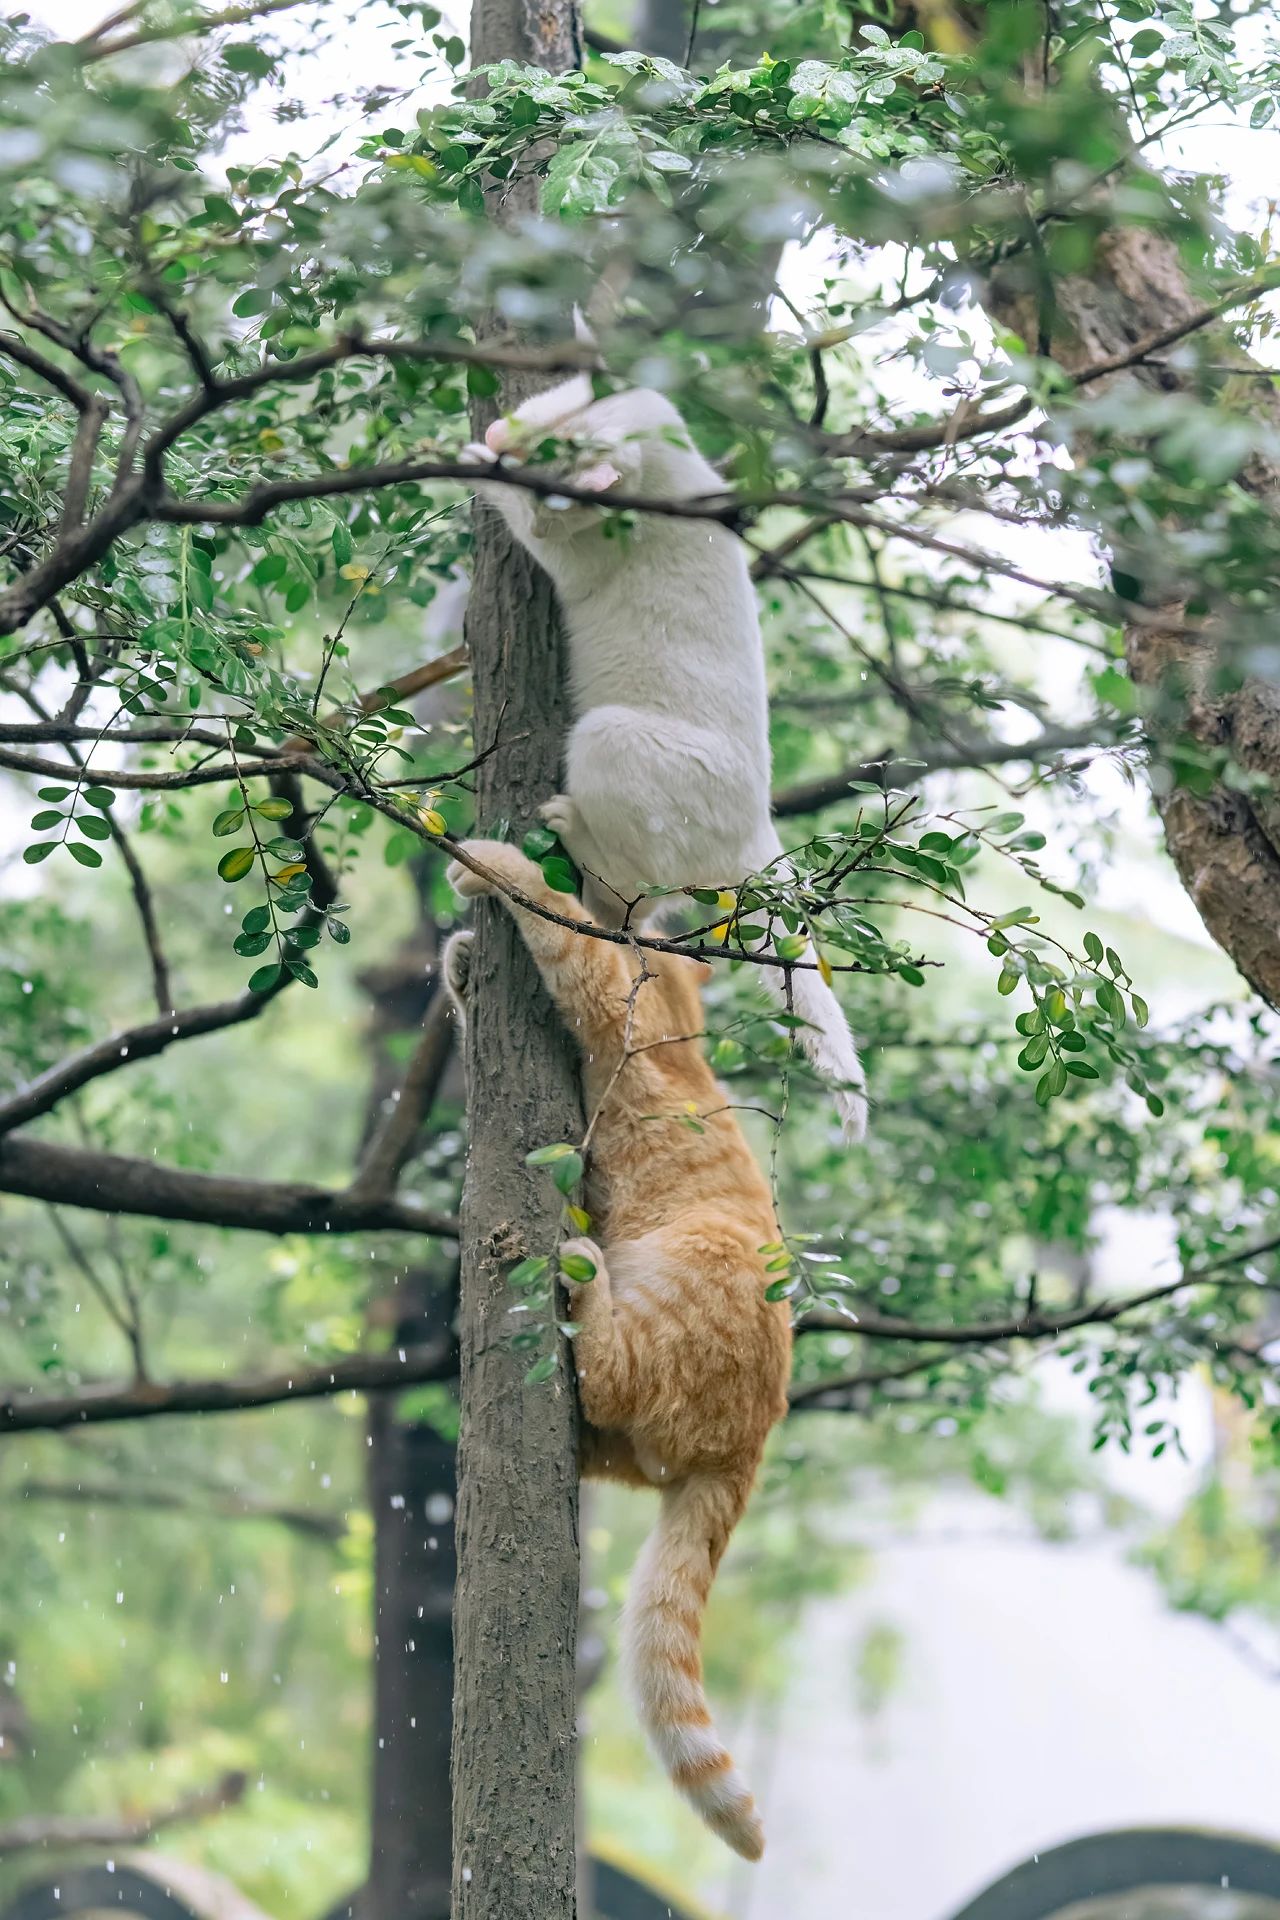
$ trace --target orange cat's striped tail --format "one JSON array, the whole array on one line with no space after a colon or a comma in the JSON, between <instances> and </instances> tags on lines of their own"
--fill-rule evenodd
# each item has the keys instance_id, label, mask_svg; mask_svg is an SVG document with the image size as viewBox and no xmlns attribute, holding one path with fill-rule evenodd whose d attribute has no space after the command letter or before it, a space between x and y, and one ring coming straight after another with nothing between
<instances>
[{"instance_id":1,"label":"orange cat's striped tail","mask_svg":"<svg viewBox=\"0 0 1280 1920\"><path fill-rule=\"evenodd\" d=\"M642 1723L670 1777L710 1827L736 1852L751 1861L761 1858L765 1839L752 1796L713 1727L703 1688L700 1647L702 1617L714 1572L751 1489L738 1477L697 1475L662 1492L660 1518L636 1565L622 1624L623 1657Z\"/></svg>"}]
</instances>

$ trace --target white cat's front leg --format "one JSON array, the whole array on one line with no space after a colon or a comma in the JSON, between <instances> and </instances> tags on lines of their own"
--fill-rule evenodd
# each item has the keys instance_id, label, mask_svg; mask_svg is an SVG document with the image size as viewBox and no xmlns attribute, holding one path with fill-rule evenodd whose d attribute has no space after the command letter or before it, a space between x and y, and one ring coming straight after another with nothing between
<instances>
[{"instance_id":1,"label":"white cat's front leg","mask_svg":"<svg viewBox=\"0 0 1280 1920\"><path fill-rule=\"evenodd\" d=\"M531 550L536 552L534 529L534 502L528 491L517 486L477 478L473 483L475 495L501 513L515 537ZM498 464L498 455L483 442L472 442L463 447L463 457L470 465L494 467Z\"/></svg>"},{"instance_id":2,"label":"white cat's front leg","mask_svg":"<svg viewBox=\"0 0 1280 1920\"><path fill-rule=\"evenodd\" d=\"M555 833L574 864L584 876L583 900L592 917L602 924L619 924L628 902L609 885L604 854L586 825L571 795L562 793L553 796L538 808L540 820Z\"/></svg>"}]
</instances>

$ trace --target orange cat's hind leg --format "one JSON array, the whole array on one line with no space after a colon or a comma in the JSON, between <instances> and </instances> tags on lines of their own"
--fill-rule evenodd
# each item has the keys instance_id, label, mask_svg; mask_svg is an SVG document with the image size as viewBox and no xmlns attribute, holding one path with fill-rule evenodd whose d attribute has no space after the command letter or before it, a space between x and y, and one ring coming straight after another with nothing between
<instances>
[{"instance_id":1,"label":"orange cat's hind leg","mask_svg":"<svg viewBox=\"0 0 1280 1920\"><path fill-rule=\"evenodd\" d=\"M638 1488L650 1489L652 1483L637 1460L631 1438L625 1433L615 1430L602 1431L589 1424L583 1425L579 1445L579 1472L583 1479L606 1480Z\"/></svg>"},{"instance_id":2,"label":"orange cat's hind leg","mask_svg":"<svg viewBox=\"0 0 1280 1920\"><path fill-rule=\"evenodd\" d=\"M592 1426L604 1430L627 1427L633 1415L638 1365L634 1330L627 1315L616 1310L610 1278L603 1253L595 1241L585 1238L563 1243L560 1255L587 1259L596 1270L590 1281L576 1281L562 1270L562 1278L571 1296L571 1314L579 1329L574 1338L574 1358L583 1412Z\"/></svg>"}]
</instances>

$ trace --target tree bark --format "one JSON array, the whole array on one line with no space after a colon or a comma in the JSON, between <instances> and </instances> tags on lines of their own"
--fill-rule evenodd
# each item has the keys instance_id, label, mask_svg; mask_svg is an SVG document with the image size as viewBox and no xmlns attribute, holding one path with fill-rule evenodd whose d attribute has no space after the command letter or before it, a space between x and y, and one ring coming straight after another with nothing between
<instances>
[{"instance_id":1,"label":"tree bark","mask_svg":"<svg viewBox=\"0 0 1280 1920\"><path fill-rule=\"evenodd\" d=\"M525 1168L523 1155L536 1146L579 1135L582 1123L576 1061L512 923L492 902L477 902L467 1045L469 1152L463 1204L459 1477L453 1750L453 1920L575 1920L575 1656L579 1577L575 1390L564 1342L555 1377L536 1387L523 1384L529 1357L510 1348L507 1272L524 1255L554 1250L561 1205L544 1174ZM566 710L560 624L549 582L512 541L495 513L476 511L473 581L466 626L474 679L476 745L508 742L480 768L478 819L486 831L506 822L517 835L533 822L538 804L557 789ZM580 22L573 0L474 0L472 65L507 56L563 71L580 58ZM518 402L521 390L510 383L503 404ZM477 429L493 415L477 408Z\"/></svg>"},{"instance_id":2,"label":"tree bark","mask_svg":"<svg viewBox=\"0 0 1280 1920\"><path fill-rule=\"evenodd\" d=\"M1209 932L1256 991L1273 1006L1280 1006L1280 811L1272 795L1280 789L1280 693L1270 684L1250 678L1237 688L1217 685L1213 647L1202 641L1145 623L1125 633L1126 658L1131 678L1152 698L1149 725L1155 748L1152 784L1170 855ZM1100 238L1090 270L1055 282L1052 352L1069 371L1124 350L1148 334L1197 312L1213 297L1194 290L1172 239L1152 229L1114 228ZM1207 327L1195 336L1196 353L1122 376L1171 393L1231 384L1229 375L1200 371L1198 366L1252 368L1223 325ZM1205 792L1176 784L1159 745L1181 734L1214 751L1226 748L1237 765L1272 782L1272 794L1247 795L1217 778ZM1034 339L1037 300L1026 259L1008 262L991 277L986 305L1003 323ZM1280 502L1280 462L1255 455L1240 475L1241 485L1261 498ZM1249 413L1280 429L1280 394L1269 381L1246 381Z\"/></svg>"}]
</instances>

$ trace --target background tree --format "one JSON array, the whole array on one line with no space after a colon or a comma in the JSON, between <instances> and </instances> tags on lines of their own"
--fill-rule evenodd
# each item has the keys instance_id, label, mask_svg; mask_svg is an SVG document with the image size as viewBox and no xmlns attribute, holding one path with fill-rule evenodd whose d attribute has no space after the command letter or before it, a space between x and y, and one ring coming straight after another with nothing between
<instances>
[{"instance_id":1,"label":"background tree","mask_svg":"<svg viewBox=\"0 0 1280 1920\"><path fill-rule=\"evenodd\" d=\"M1274 384L1245 351L1267 332L1271 233L1230 230L1201 184L1153 161L1174 128L1211 108L1270 118L1279 70L1248 29L1128 0L1113 8L788 14L761 60L759 20L718 8L713 72L693 13L691 69L639 51L575 57L572 13L477 16L484 88L466 78L462 40L426 5L361 11L401 39L395 82L347 95L329 151L289 153L293 58L352 28L280 4L237 19L134 9L76 43L50 44L20 16L5 28L0 371L2 764L34 811L13 870L0 1190L38 1204L13 1208L5 1430L75 1436L75 1471L33 1455L21 1486L89 1490L113 1527L127 1498L289 1530L289 1580L340 1524L282 1499L289 1458L337 1454L356 1429L297 1409L293 1438L209 1481L210 1443L186 1427L164 1487L124 1423L417 1385L417 1397L372 1418L382 1622L395 1617L395 1472L415 1455L405 1421L453 1437L452 1263L461 1152L442 1001L425 994L410 1050L381 1045L365 1124L367 1065L346 1039L348 943L370 980L453 916L438 857L472 821L520 834L554 775L561 695L549 595L484 518L469 532L464 419L574 366L669 387L726 474L726 492L685 510L732 524L752 546L773 675L777 814L793 824L797 878L690 901L679 943L718 962L709 1008L718 1065L774 1165L787 1233L773 1281L801 1316L796 1410L892 1407L895 1422L978 1424L1028 1352L1065 1350L1090 1372L1102 1436L1129 1443L1144 1393L1200 1363L1248 1402L1258 1397L1274 1263L1275 1088L1265 1019L1169 992L1156 944L1102 905L1114 833L1091 768L1150 760L1172 853L1211 930L1265 997L1273 988ZM552 1309L553 1255L581 1136L566 1053L498 916L482 923L462 1270L462 1518L457 1796L455 1912L570 1910L576 1545L569 1400ZM848 1157L756 981L770 931L792 963L839 970L873 1062L874 1141ZM1098 1206L1158 1203L1177 1229L1178 1261L1118 1300L1094 1295L1085 1262ZM442 1878L390 1843L411 1740L377 1770L374 1909L432 1912ZM73 1739L0 1780L15 1813L46 1810L75 1776ZM468 565L474 707L421 705L469 664L443 611ZM565 312L605 289L598 354L566 341ZM368 1548L358 1523L344 1534L352 1609L370 1602ZM234 1737L271 1754L246 1681ZM545 450L509 484L561 493ZM618 539L661 503L618 500ZM426 1478L404 1530L429 1544ZM560 1187L523 1156L558 1145ZM352 1448L343 1498L359 1520Z\"/></svg>"}]
</instances>

